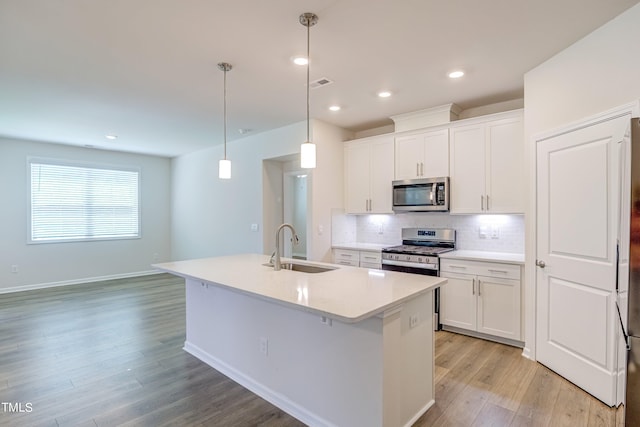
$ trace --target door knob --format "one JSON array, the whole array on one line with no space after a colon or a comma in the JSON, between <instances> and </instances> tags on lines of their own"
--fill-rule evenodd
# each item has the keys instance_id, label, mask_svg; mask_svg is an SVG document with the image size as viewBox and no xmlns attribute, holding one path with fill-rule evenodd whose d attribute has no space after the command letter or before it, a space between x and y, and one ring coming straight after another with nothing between
<instances>
[{"instance_id":1,"label":"door knob","mask_svg":"<svg viewBox=\"0 0 640 427\"><path fill-rule=\"evenodd\" d=\"M545 268L546 265L544 261L540 260L536 260L536 265L541 268Z\"/></svg>"}]
</instances>

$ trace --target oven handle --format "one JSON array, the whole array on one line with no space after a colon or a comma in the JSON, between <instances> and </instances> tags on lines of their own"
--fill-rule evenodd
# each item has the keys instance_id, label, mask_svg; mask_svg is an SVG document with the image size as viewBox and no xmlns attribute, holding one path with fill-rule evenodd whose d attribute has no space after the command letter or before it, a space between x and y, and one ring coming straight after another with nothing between
<instances>
[{"instance_id":1,"label":"oven handle","mask_svg":"<svg viewBox=\"0 0 640 427\"><path fill-rule=\"evenodd\" d=\"M433 264L424 264L408 262L382 259L382 265L393 265L407 267L422 269L431 270L438 270L437 265Z\"/></svg>"}]
</instances>

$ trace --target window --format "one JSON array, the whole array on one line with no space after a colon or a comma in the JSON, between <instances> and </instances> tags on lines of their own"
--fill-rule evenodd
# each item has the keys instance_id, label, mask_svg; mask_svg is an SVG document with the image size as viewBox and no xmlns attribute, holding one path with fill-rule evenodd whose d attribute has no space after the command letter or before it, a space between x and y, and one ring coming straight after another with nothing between
<instances>
[{"instance_id":1,"label":"window","mask_svg":"<svg viewBox=\"0 0 640 427\"><path fill-rule=\"evenodd\" d=\"M30 173L30 228L29 243L37 243L140 238L139 169L77 164L55 160L29 159Z\"/></svg>"}]
</instances>

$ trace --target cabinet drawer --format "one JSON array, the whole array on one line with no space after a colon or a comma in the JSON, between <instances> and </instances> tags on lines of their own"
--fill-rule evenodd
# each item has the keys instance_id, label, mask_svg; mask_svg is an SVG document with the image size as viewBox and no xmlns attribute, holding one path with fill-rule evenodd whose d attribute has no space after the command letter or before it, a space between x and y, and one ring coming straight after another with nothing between
<instances>
[{"instance_id":1,"label":"cabinet drawer","mask_svg":"<svg viewBox=\"0 0 640 427\"><path fill-rule=\"evenodd\" d=\"M381 263L362 262L361 261L360 266L361 268L374 269L380 269L382 268Z\"/></svg>"},{"instance_id":2,"label":"cabinet drawer","mask_svg":"<svg viewBox=\"0 0 640 427\"><path fill-rule=\"evenodd\" d=\"M468 274L484 276L496 278L500 278L520 280L520 266L511 264L480 262L464 260L444 259L440 259L440 270L443 272L450 272L464 274Z\"/></svg>"},{"instance_id":3,"label":"cabinet drawer","mask_svg":"<svg viewBox=\"0 0 640 427\"><path fill-rule=\"evenodd\" d=\"M339 249L333 249L333 261L337 264L353 266L358 267L359 265L359 251L355 250Z\"/></svg>"},{"instance_id":4,"label":"cabinet drawer","mask_svg":"<svg viewBox=\"0 0 640 427\"><path fill-rule=\"evenodd\" d=\"M381 264L381 252L378 252L360 251L359 255L359 259L361 266L363 263L374 264Z\"/></svg>"}]
</instances>

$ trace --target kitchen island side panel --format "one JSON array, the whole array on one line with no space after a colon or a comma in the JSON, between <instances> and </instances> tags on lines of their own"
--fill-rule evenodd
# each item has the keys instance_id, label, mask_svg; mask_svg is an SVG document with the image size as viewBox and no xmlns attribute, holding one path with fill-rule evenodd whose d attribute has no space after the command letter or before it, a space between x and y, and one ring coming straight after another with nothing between
<instances>
[{"instance_id":1,"label":"kitchen island side panel","mask_svg":"<svg viewBox=\"0 0 640 427\"><path fill-rule=\"evenodd\" d=\"M433 404L433 336L430 309L432 291L422 295L406 304L422 321L410 329L408 311L398 308L386 316L373 317L351 325L333 320L328 325L319 315L287 307L201 281L189 279L186 284L187 308L187 335L185 349L242 385L311 426L338 425L397 426L408 425Z\"/></svg>"}]
</instances>

